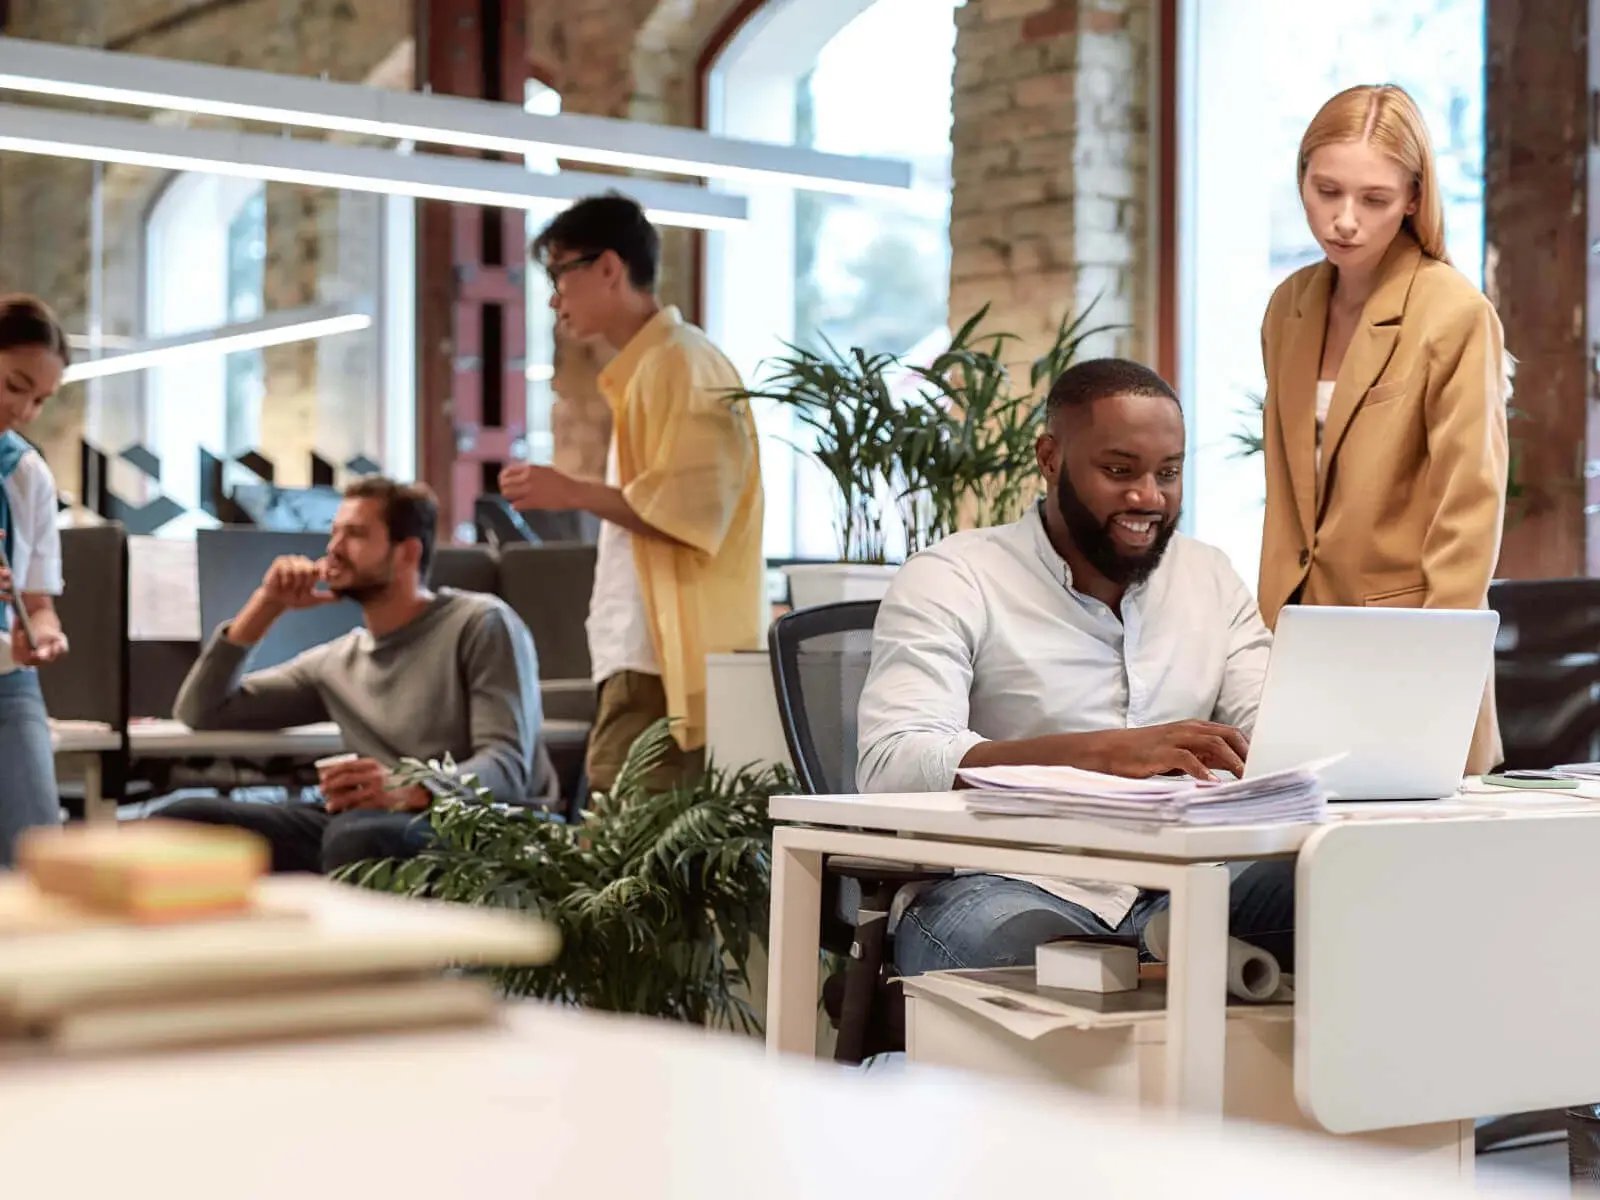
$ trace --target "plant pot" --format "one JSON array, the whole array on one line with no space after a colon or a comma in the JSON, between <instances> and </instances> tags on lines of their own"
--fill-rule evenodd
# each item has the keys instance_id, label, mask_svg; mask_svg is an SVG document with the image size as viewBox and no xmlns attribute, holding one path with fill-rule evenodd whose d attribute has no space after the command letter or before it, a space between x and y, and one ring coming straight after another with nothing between
<instances>
[{"instance_id":1,"label":"plant pot","mask_svg":"<svg viewBox=\"0 0 1600 1200\"><path fill-rule=\"evenodd\" d=\"M790 756L776 702L770 658L765 651L707 654L706 745L708 757L722 767L733 768L752 763L791 766Z\"/></svg>"},{"instance_id":2,"label":"plant pot","mask_svg":"<svg viewBox=\"0 0 1600 1200\"><path fill-rule=\"evenodd\" d=\"M883 597L898 568L897 564L841 563L792 564L784 569L789 581L791 604L794 609L808 608L824 604L862 600L877 600Z\"/></svg>"}]
</instances>

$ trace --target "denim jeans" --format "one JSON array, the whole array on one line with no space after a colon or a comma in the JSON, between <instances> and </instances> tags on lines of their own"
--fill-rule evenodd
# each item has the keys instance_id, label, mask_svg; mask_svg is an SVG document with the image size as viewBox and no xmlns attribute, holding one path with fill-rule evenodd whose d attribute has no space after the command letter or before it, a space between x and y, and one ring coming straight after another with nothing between
<instances>
[{"instance_id":1,"label":"denim jeans","mask_svg":"<svg viewBox=\"0 0 1600 1200\"><path fill-rule=\"evenodd\" d=\"M331 816L320 803L308 803L292 800L287 803L245 801L219 798L181 798L153 815L163 818L243 828L264 836L271 848L271 867L274 872L332 873L357 862L414 856L431 842L433 831L427 813L358 810Z\"/></svg>"},{"instance_id":2,"label":"denim jeans","mask_svg":"<svg viewBox=\"0 0 1600 1200\"><path fill-rule=\"evenodd\" d=\"M11 867L15 840L22 831L30 827L60 824L60 802L46 709L36 672L26 669L0 674L0 867Z\"/></svg>"},{"instance_id":3,"label":"denim jeans","mask_svg":"<svg viewBox=\"0 0 1600 1200\"><path fill-rule=\"evenodd\" d=\"M908 907L894 936L895 969L907 977L931 970L1033 965L1038 945L1063 935L1113 932L1140 936L1149 920L1169 904L1166 893L1144 892L1115 929L1084 907L1062 899L1026 881L988 874L960 875L936 883ZM1292 861L1268 861L1249 865L1230 888L1230 934L1272 953L1287 972L1293 969L1293 921L1294 865Z\"/></svg>"}]
</instances>

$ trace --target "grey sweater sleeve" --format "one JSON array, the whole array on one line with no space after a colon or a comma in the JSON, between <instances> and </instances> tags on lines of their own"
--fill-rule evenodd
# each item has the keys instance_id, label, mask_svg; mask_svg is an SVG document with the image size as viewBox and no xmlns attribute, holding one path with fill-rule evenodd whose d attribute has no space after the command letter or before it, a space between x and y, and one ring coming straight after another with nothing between
<instances>
[{"instance_id":1,"label":"grey sweater sleeve","mask_svg":"<svg viewBox=\"0 0 1600 1200\"><path fill-rule=\"evenodd\" d=\"M216 631L185 679L173 708L176 718L192 729L272 730L330 720L316 680L319 661L326 648L318 646L277 667L243 674L251 649L226 640L226 624Z\"/></svg>"},{"instance_id":2,"label":"grey sweater sleeve","mask_svg":"<svg viewBox=\"0 0 1600 1200\"><path fill-rule=\"evenodd\" d=\"M462 773L476 775L480 787L487 788L496 802L519 804L529 801L539 781L535 779L535 752L542 722L542 704L535 647L525 624L508 608L500 606L486 609L467 631L462 646L462 669L468 693L471 757L459 765Z\"/></svg>"}]
</instances>

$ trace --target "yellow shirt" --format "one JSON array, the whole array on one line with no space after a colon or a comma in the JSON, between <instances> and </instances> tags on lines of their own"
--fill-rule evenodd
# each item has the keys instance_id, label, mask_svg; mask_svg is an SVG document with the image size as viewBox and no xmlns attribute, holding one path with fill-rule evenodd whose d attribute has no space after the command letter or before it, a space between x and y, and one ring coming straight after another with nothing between
<instances>
[{"instance_id":1,"label":"yellow shirt","mask_svg":"<svg viewBox=\"0 0 1600 1200\"><path fill-rule=\"evenodd\" d=\"M763 500L756 428L747 402L730 400L729 392L743 386L736 370L700 329L683 321L676 307L663 308L600 374L599 385L613 412L619 481L626 501L642 520L682 545L643 535L632 538L635 564L676 740L687 751L705 744L706 655L762 648L766 619Z\"/></svg>"}]
</instances>

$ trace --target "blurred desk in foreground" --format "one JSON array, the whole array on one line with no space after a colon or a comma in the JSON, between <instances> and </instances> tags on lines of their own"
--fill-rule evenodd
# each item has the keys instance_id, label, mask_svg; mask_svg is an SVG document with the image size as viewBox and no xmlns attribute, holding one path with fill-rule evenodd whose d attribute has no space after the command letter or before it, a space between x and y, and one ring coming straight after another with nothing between
<instances>
[{"instance_id":1,"label":"blurred desk in foreground","mask_svg":"<svg viewBox=\"0 0 1600 1200\"><path fill-rule=\"evenodd\" d=\"M897 1190L924 1200L1035 1195L1044 1179L1061 1194L1209 1200L1293 1196L1303 1200L1426 1200L1472 1194L1307 1138L1164 1120L1058 1091L946 1072L850 1074L793 1060L766 1060L750 1042L672 1025L518 1003L499 1028L357 1038L104 1060L6 1062L0 1074L0 1142L8 1193L20 1196L161 1196L163 1200L380 1195L396 1199L505 1195L509 1179L528 1196L764 1198L793 1200L838 1192L840 1180L893 1179ZM431 1149L416 1153L405 1137L425 1124ZM916 1148L886 1159L885 1147Z\"/></svg>"}]
</instances>

